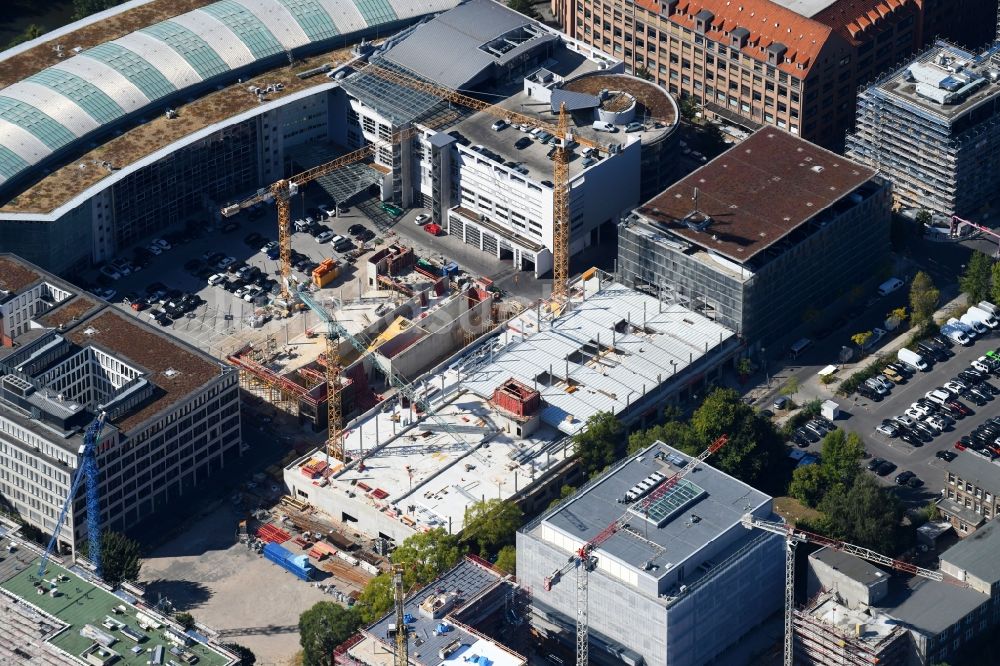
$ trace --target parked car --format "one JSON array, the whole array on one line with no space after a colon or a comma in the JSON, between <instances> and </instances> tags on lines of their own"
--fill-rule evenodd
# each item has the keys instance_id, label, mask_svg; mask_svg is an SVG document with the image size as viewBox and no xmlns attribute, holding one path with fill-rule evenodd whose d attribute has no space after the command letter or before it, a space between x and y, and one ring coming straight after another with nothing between
<instances>
[{"instance_id":1,"label":"parked car","mask_svg":"<svg viewBox=\"0 0 1000 666\"><path fill-rule=\"evenodd\" d=\"M935 453L936 457L946 461L946 462L950 462L956 458L957 454L952 451L947 450L943 450Z\"/></svg>"},{"instance_id":2,"label":"parked car","mask_svg":"<svg viewBox=\"0 0 1000 666\"><path fill-rule=\"evenodd\" d=\"M788 405L790 400L787 396L781 395L776 398L772 403L772 407L777 410L784 410Z\"/></svg>"},{"instance_id":3,"label":"parked car","mask_svg":"<svg viewBox=\"0 0 1000 666\"><path fill-rule=\"evenodd\" d=\"M898 485L905 485L909 480L916 475L910 471L903 471L895 477L895 483Z\"/></svg>"},{"instance_id":4,"label":"parked car","mask_svg":"<svg viewBox=\"0 0 1000 666\"><path fill-rule=\"evenodd\" d=\"M903 429L900 434L900 439L914 447L921 447L923 444L923 440L917 433L910 429Z\"/></svg>"},{"instance_id":5,"label":"parked car","mask_svg":"<svg viewBox=\"0 0 1000 666\"><path fill-rule=\"evenodd\" d=\"M522 150L530 146L533 142L530 138L526 137L521 137L515 142L514 147L518 150Z\"/></svg>"},{"instance_id":6,"label":"parked car","mask_svg":"<svg viewBox=\"0 0 1000 666\"><path fill-rule=\"evenodd\" d=\"M880 476L886 476L891 473L897 468L895 464L889 461L883 461L876 470L876 473Z\"/></svg>"},{"instance_id":7,"label":"parked car","mask_svg":"<svg viewBox=\"0 0 1000 666\"><path fill-rule=\"evenodd\" d=\"M869 462L866 469L873 471L878 470L879 466L886 462L883 458L877 457L873 457Z\"/></svg>"},{"instance_id":8,"label":"parked car","mask_svg":"<svg viewBox=\"0 0 1000 666\"><path fill-rule=\"evenodd\" d=\"M889 437L896 437L899 433L899 428L898 424L886 418L876 429L878 432Z\"/></svg>"},{"instance_id":9,"label":"parked car","mask_svg":"<svg viewBox=\"0 0 1000 666\"><path fill-rule=\"evenodd\" d=\"M811 443L815 443L819 441L820 437L816 433L809 429L804 427L800 427L794 432L799 434L806 439Z\"/></svg>"},{"instance_id":10,"label":"parked car","mask_svg":"<svg viewBox=\"0 0 1000 666\"><path fill-rule=\"evenodd\" d=\"M236 262L236 258L231 256L227 256L220 260L216 263L216 267L221 270L227 268Z\"/></svg>"},{"instance_id":11,"label":"parked car","mask_svg":"<svg viewBox=\"0 0 1000 666\"><path fill-rule=\"evenodd\" d=\"M416 216L414 220L415 224L419 226L422 226L430 221L431 218L429 214L423 213Z\"/></svg>"},{"instance_id":12,"label":"parked car","mask_svg":"<svg viewBox=\"0 0 1000 666\"><path fill-rule=\"evenodd\" d=\"M320 244L325 243L331 239L336 235L331 231L324 231L315 237L315 241Z\"/></svg>"},{"instance_id":13,"label":"parked car","mask_svg":"<svg viewBox=\"0 0 1000 666\"><path fill-rule=\"evenodd\" d=\"M172 249L172 245L162 238L154 238L152 243L159 246L163 250L168 250Z\"/></svg>"}]
</instances>

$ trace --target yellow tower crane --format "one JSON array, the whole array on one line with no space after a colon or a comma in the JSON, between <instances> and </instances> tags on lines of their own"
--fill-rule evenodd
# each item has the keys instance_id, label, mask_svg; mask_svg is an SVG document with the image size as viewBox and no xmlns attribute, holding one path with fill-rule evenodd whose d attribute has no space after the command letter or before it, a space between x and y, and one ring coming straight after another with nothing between
<instances>
[{"instance_id":1,"label":"yellow tower crane","mask_svg":"<svg viewBox=\"0 0 1000 666\"><path fill-rule=\"evenodd\" d=\"M395 637L394 666L408 666L408 644L407 627L405 622L404 605L405 598L403 578L403 566L398 564L393 566L393 577L395 612L395 624L396 628Z\"/></svg>"}]
</instances>

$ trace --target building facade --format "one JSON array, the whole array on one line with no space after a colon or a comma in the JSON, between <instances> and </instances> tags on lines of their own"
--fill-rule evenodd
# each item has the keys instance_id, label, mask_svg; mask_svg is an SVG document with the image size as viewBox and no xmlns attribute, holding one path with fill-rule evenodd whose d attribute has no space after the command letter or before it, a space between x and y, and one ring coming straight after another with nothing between
<instances>
[{"instance_id":1,"label":"building facade","mask_svg":"<svg viewBox=\"0 0 1000 666\"><path fill-rule=\"evenodd\" d=\"M97 445L97 461L101 476L100 499L104 526L122 532L163 508L171 501L196 490L211 475L238 461L241 455L238 378L236 370L167 337L13 255L0 255L0 298L5 345L0 348L0 499L30 525L51 534L79 464L84 430L101 411L108 417ZM87 537L82 486L60 534L60 548L69 551ZM4 306L18 302L16 313Z\"/></svg>"},{"instance_id":2,"label":"building facade","mask_svg":"<svg viewBox=\"0 0 1000 666\"><path fill-rule=\"evenodd\" d=\"M1000 166L1000 68L996 48L977 55L944 42L938 43L902 67L885 75L858 95L855 131L847 138L847 155L857 161L877 169L892 182L896 204L901 207L947 215L973 216L1000 191L1000 182L994 177Z\"/></svg>"},{"instance_id":3,"label":"building facade","mask_svg":"<svg viewBox=\"0 0 1000 666\"><path fill-rule=\"evenodd\" d=\"M839 147L852 123L856 89L910 54L937 34L957 34L966 43L979 44L990 39L996 3L971 1L913 0L861 3L846 0L828 0L823 2L690 0L647 1L552 0L553 13L569 35L623 60L628 72L643 72L674 93L697 101L707 115L754 130L759 125L774 125L826 146Z\"/></svg>"},{"instance_id":4,"label":"building facade","mask_svg":"<svg viewBox=\"0 0 1000 666\"><path fill-rule=\"evenodd\" d=\"M620 226L617 269L620 279L629 286L681 301L743 335L751 345L778 345L808 320L811 314L828 308L851 285L862 283L881 268L889 255L890 187L872 171L787 133L767 127L644 204Z\"/></svg>"},{"instance_id":5,"label":"building facade","mask_svg":"<svg viewBox=\"0 0 1000 666\"><path fill-rule=\"evenodd\" d=\"M748 530L739 523L743 513L770 518L772 499L703 463L675 486L644 507L642 497L690 462L689 457L660 442L626 459L524 528L516 535L520 584L532 590L530 622L540 636L574 646L577 599L576 569L557 575L579 548L627 511L630 522L595 549L596 567L588 574L588 616L592 663L676 665L709 663L781 606L784 562L780 536Z\"/></svg>"},{"instance_id":6,"label":"building facade","mask_svg":"<svg viewBox=\"0 0 1000 666\"><path fill-rule=\"evenodd\" d=\"M967 450L960 453L945 472L945 483L943 495L938 505L944 516L952 525L958 535L964 537L972 533L985 522L989 522L1000 515L1000 466L993 464L979 453Z\"/></svg>"}]
</instances>

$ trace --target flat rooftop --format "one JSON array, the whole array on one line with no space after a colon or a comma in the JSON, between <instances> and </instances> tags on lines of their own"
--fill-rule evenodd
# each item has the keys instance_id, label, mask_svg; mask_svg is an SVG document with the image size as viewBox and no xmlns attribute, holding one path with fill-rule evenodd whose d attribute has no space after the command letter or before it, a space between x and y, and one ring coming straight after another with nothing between
<instances>
[{"instance_id":1,"label":"flat rooftop","mask_svg":"<svg viewBox=\"0 0 1000 666\"><path fill-rule=\"evenodd\" d=\"M871 585L885 579L887 575L883 570L868 562L852 555L833 549L825 547L810 554L809 558L823 563L839 571L853 580L867 586Z\"/></svg>"},{"instance_id":2,"label":"flat rooftop","mask_svg":"<svg viewBox=\"0 0 1000 666\"><path fill-rule=\"evenodd\" d=\"M567 435L573 435L581 429L588 418L600 412L622 413L644 396L719 347L735 343L735 333L700 314L677 304L668 304L614 282L597 285L598 279L593 279L594 290L581 301L574 300L571 309L555 319L539 316L539 310L528 310L508 322L506 333L489 352L471 360L463 369L462 387L487 400L497 387L512 377L540 391L543 403L542 421Z\"/></svg>"},{"instance_id":3,"label":"flat rooftop","mask_svg":"<svg viewBox=\"0 0 1000 666\"><path fill-rule=\"evenodd\" d=\"M943 631L989 601L989 596L972 589L918 577L913 577L904 581L896 576L890 586L890 593L881 603L879 611L905 624L911 629L934 635Z\"/></svg>"},{"instance_id":4,"label":"flat rooftop","mask_svg":"<svg viewBox=\"0 0 1000 666\"><path fill-rule=\"evenodd\" d=\"M958 478L971 483L995 494L1000 494L1000 466L978 457L963 450L948 466L947 471Z\"/></svg>"},{"instance_id":5,"label":"flat rooftop","mask_svg":"<svg viewBox=\"0 0 1000 666\"><path fill-rule=\"evenodd\" d=\"M36 271L29 267L19 260L10 256L0 256L0 290L17 293L30 286L41 279L41 273Z\"/></svg>"},{"instance_id":6,"label":"flat rooftop","mask_svg":"<svg viewBox=\"0 0 1000 666\"><path fill-rule=\"evenodd\" d=\"M503 580L501 574L466 558L426 587L408 596L405 601L404 612L412 617L413 621L407 625L411 636L419 637L422 642L417 646L411 643L409 653L411 660L418 664L432 664L436 666L461 666L471 661L474 656L485 657L492 666L520 666L526 663L525 658L478 633L474 633L451 617L473 600L501 584ZM382 646L387 666L391 666L395 639L387 638L388 626L395 623L394 610L366 629L364 633ZM436 595L445 595L452 598L453 607L436 619L422 612L420 606L427 598ZM380 653L369 646L360 646L351 650L362 649L366 658L363 663L380 664L382 659L368 660ZM462 646L445 659L439 658L439 651L458 640ZM447 631L439 631L442 623Z\"/></svg>"},{"instance_id":7,"label":"flat rooftop","mask_svg":"<svg viewBox=\"0 0 1000 666\"><path fill-rule=\"evenodd\" d=\"M694 562L686 566L688 583L702 561L696 557L700 550L734 528L744 530L740 523L742 515L769 508L771 500L769 496L703 462L670 490L639 513L637 508L628 527L620 530L597 548L629 568L658 580L694 557ZM662 442L656 442L649 448L633 456L621 466L604 476L596 483L562 504L533 530L553 529L577 543L588 542L619 517L631 505L622 503L628 492L656 472L668 479L686 467L693 458ZM653 562L653 570L643 570L647 562Z\"/></svg>"},{"instance_id":8,"label":"flat rooftop","mask_svg":"<svg viewBox=\"0 0 1000 666\"><path fill-rule=\"evenodd\" d=\"M881 81L877 86L879 92L903 105L914 107L926 114L931 114L945 123L949 123L1000 94L1000 80L991 78L992 73L998 71L997 65L990 61L989 53L979 56L942 41L938 41L928 50Z\"/></svg>"},{"instance_id":9,"label":"flat rooftop","mask_svg":"<svg viewBox=\"0 0 1000 666\"><path fill-rule=\"evenodd\" d=\"M940 556L941 560L966 571L971 575L991 584L1000 581L1000 528L995 520L989 522L972 534L957 542Z\"/></svg>"},{"instance_id":10,"label":"flat rooftop","mask_svg":"<svg viewBox=\"0 0 1000 666\"><path fill-rule=\"evenodd\" d=\"M840 0L772 0L776 4L780 5L792 11L801 16L808 18L812 18L829 7L837 3Z\"/></svg>"},{"instance_id":11,"label":"flat rooftop","mask_svg":"<svg viewBox=\"0 0 1000 666\"><path fill-rule=\"evenodd\" d=\"M773 245L875 176L876 172L786 132L771 127L760 130L681 180L637 209L638 215L658 228L693 244L737 262L746 262ZM692 200L697 190L697 204Z\"/></svg>"},{"instance_id":12,"label":"flat rooftop","mask_svg":"<svg viewBox=\"0 0 1000 666\"><path fill-rule=\"evenodd\" d=\"M9 662L2 658L4 651L14 652L15 645L33 657L37 654L41 663L67 664L65 655L54 652L58 657L50 656L50 646L71 655L81 662L87 662L79 655L96 643L79 632L88 624L117 639L109 648L119 656L115 663L130 666L146 666L151 658L147 651L162 645L166 653L165 657L179 662L180 658L168 653L173 644L164 637L162 630L143 630L136 619L139 608L50 561L43 582L36 576L39 558L32 558L29 563L20 562L0 584L0 636L8 634L21 639L13 642L0 641L0 663L21 663L29 659L20 654ZM207 666L224 666L237 661L204 644L194 642L186 649L200 658L198 663ZM142 636L142 651L132 652L133 643L118 631L107 629L101 625L108 616ZM38 589L51 590L53 578L58 578L58 595L38 594ZM114 613L117 607L125 608L125 613ZM17 605L10 604L10 599L18 599Z\"/></svg>"}]
</instances>

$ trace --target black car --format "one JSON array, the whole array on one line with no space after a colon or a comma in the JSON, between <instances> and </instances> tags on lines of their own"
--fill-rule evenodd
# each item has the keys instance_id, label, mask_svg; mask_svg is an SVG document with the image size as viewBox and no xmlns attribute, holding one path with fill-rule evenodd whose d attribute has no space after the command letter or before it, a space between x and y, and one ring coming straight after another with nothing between
<instances>
[{"instance_id":1,"label":"black car","mask_svg":"<svg viewBox=\"0 0 1000 666\"><path fill-rule=\"evenodd\" d=\"M795 433L807 439L810 443L814 443L820 441L820 437L810 430L801 426L800 428L796 429Z\"/></svg>"},{"instance_id":2,"label":"black car","mask_svg":"<svg viewBox=\"0 0 1000 666\"><path fill-rule=\"evenodd\" d=\"M970 367L960 372L958 376L961 380L971 382L973 383L987 379L988 375Z\"/></svg>"},{"instance_id":3,"label":"black car","mask_svg":"<svg viewBox=\"0 0 1000 666\"><path fill-rule=\"evenodd\" d=\"M376 234L372 231L368 229L363 229L354 235L358 241L363 243L372 240Z\"/></svg>"},{"instance_id":4,"label":"black car","mask_svg":"<svg viewBox=\"0 0 1000 666\"><path fill-rule=\"evenodd\" d=\"M886 476L892 472L897 468L896 465L888 461L883 461L878 467L875 471L880 476Z\"/></svg>"},{"instance_id":5,"label":"black car","mask_svg":"<svg viewBox=\"0 0 1000 666\"><path fill-rule=\"evenodd\" d=\"M923 485L923 481L919 477L914 474L914 475L909 478L907 482L907 486L911 488L918 488Z\"/></svg>"},{"instance_id":6,"label":"black car","mask_svg":"<svg viewBox=\"0 0 1000 666\"><path fill-rule=\"evenodd\" d=\"M522 137L515 142L514 147L519 150L523 150L532 144L532 140L526 137Z\"/></svg>"},{"instance_id":7,"label":"black car","mask_svg":"<svg viewBox=\"0 0 1000 666\"><path fill-rule=\"evenodd\" d=\"M883 397L875 391L869 387L864 385L858 386L857 393L866 398L875 402L879 402L882 401Z\"/></svg>"},{"instance_id":8,"label":"black car","mask_svg":"<svg viewBox=\"0 0 1000 666\"><path fill-rule=\"evenodd\" d=\"M361 231L365 229L364 225L356 223L351 225L348 229L350 234L355 235Z\"/></svg>"},{"instance_id":9,"label":"black car","mask_svg":"<svg viewBox=\"0 0 1000 666\"><path fill-rule=\"evenodd\" d=\"M905 485L909 480L915 476L914 472L908 471L903 471L895 477L895 483L898 485Z\"/></svg>"},{"instance_id":10,"label":"black car","mask_svg":"<svg viewBox=\"0 0 1000 666\"><path fill-rule=\"evenodd\" d=\"M919 437L925 441L930 441L937 433L928 426L923 423L918 421L910 429L915 432Z\"/></svg>"},{"instance_id":11,"label":"black car","mask_svg":"<svg viewBox=\"0 0 1000 666\"><path fill-rule=\"evenodd\" d=\"M1000 388L988 381L983 381L973 386L978 390L992 395L996 395L1000 394Z\"/></svg>"},{"instance_id":12,"label":"black car","mask_svg":"<svg viewBox=\"0 0 1000 666\"><path fill-rule=\"evenodd\" d=\"M962 398L977 405L978 406L982 406L986 404L986 400L979 395L974 393L971 390L967 389L962 391L960 395Z\"/></svg>"},{"instance_id":13,"label":"black car","mask_svg":"<svg viewBox=\"0 0 1000 666\"><path fill-rule=\"evenodd\" d=\"M166 313L160 312L155 315L154 319L159 325L164 327L170 325L173 321Z\"/></svg>"},{"instance_id":14,"label":"black car","mask_svg":"<svg viewBox=\"0 0 1000 666\"><path fill-rule=\"evenodd\" d=\"M950 349L953 347L953 342L945 336L936 336L931 339L940 345L945 348Z\"/></svg>"},{"instance_id":15,"label":"black car","mask_svg":"<svg viewBox=\"0 0 1000 666\"><path fill-rule=\"evenodd\" d=\"M924 443L919 435L912 430L907 429L905 430L901 430L900 435L900 439L915 447L921 447Z\"/></svg>"},{"instance_id":16,"label":"black car","mask_svg":"<svg viewBox=\"0 0 1000 666\"><path fill-rule=\"evenodd\" d=\"M867 469L873 471L877 470L879 466L886 462L883 458L875 457L868 462Z\"/></svg>"},{"instance_id":17,"label":"black car","mask_svg":"<svg viewBox=\"0 0 1000 666\"><path fill-rule=\"evenodd\" d=\"M802 434L796 431L792 435L791 439L797 446L801 448L805 448L809 446L811 442Z\"/></svg>"},{"instance_id":18,"label":"black car","mask_svg":"<svg viewBox=\"0 0 1000 666\"><path fill-rule=\"evenodd\" d=\"M935 456L947 462L954 460L958 456L955 452L947 450L943 450L935 453Z\"/></svg>"}]
</instances>

